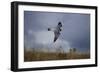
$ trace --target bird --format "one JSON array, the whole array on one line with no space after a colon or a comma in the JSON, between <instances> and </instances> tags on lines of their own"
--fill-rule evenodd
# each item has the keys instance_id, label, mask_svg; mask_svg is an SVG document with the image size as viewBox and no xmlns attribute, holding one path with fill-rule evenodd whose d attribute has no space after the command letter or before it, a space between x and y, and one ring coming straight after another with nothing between
<instances>
[{"instance_id":1,"label":"bird","mask_svg":"<svg viewBox=\"0 0 100 73\"><path fill-rule=\"evenodd\" d=\"M53 31L54 33L54 38L53 42L55 43L59 36L61 31L62 31L61 26L62 28L62 23L60 22L58 22L58 25L54 28L48 28L48 31Z\"/></svg>"}]
</instances>

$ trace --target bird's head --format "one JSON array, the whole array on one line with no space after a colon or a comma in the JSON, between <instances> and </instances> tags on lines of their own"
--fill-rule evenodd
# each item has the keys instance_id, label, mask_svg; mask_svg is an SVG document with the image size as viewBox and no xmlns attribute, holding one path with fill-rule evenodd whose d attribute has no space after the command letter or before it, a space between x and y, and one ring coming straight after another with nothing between
<instances>
[{"instance_id":1,"label":"bird's head","mask_svg":"<svg viewBox=\"0 0 100 73\"><path fill-rule=\"evenodd\" d=\"M57 24L61 27L62 27L62 23L60 22Z\"/></svg>"}]
</instances>

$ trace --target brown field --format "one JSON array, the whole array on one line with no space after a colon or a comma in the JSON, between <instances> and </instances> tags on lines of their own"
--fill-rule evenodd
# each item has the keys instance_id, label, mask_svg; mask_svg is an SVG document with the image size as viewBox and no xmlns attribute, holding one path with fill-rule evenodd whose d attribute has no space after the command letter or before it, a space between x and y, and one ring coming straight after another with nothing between
<instances>
[{"instance_id":1,"label":"brown field","mask_svg":"<svg viewBox=\"0 0 100 73\"><path fill-rule=\"evenodd\" d=\"M25 62L34 61L41 61L54 60L64 60L77 59L89 59L90 58L90 54L89 53L85 53L71 52L66 53L62 52L64 53L58 52L44 52L30 51L24 51L24 60Z\"/></svg>"}]
</instances>

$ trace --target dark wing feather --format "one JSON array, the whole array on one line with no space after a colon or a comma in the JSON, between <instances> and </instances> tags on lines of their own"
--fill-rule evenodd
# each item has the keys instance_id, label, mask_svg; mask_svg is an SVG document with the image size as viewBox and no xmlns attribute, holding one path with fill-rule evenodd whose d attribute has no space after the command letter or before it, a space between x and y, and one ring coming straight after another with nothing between
<instances>
[{"instance_id":1,"label":"dark wing feather","mask_svg":"<svg viewBox=\"0 0 100 73\"><path fill-rule=\"evenodd\" d=\"M54 32L55 37L54 38L54 42L57 40L60 34L59 32Z\"/></svg>"}]
</instances>

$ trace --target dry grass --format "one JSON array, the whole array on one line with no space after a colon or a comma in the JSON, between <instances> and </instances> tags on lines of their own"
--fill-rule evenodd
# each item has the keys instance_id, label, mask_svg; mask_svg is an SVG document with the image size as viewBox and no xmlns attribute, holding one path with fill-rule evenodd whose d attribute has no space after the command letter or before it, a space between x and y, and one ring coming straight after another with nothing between
<instances>
[{"instance_id":1,"label":"dry grass","mask_svg":"<svg viewBox=\"0 0 100 73\"><path fill-rule=\"evenodd\" d=\"M90 54L88 53L80 53L74 52L62 53L58 52L54 53L48 52L43 52L29 51L24 51L24 60L25 62L34 61L41 61L54 60L64 60L77 59L89 59L90 58Z\"/></svg>"}]
</instances>

